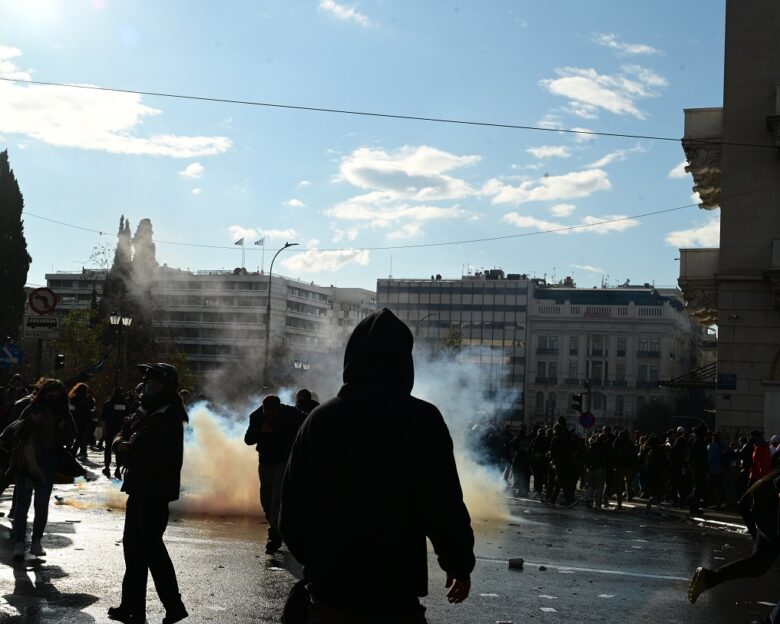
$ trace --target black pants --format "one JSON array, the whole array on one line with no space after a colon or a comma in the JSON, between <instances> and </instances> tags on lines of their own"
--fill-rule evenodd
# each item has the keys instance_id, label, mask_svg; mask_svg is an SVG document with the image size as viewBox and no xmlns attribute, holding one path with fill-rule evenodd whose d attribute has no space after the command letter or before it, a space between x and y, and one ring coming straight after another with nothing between
<instances>
[{"instance_id":1,"label":"black pants","mask_svg":"<svg viewBox=\"0 0 780 624\"><path fill-rule=\"evenodd\" d=\"M122 585L122 606L135 614L144 614L146 605L147 573L151 572L157 593L166 611L175 610L181 605L181 601L175 571L163 540L169 517L168 501L164 499L138 497L131 495L127 501L123 542L124 557L126 569Z\"/></svg>"},{"instance_id":2,"label":"black pants","mask_svg":"<svg viewBox=\"0 0 780 624\"><path fill-rule=\"evenodd\" d=\"M105 432L103 438L105 442L104 455L104 467L109 468L110 467L112 458L112 451L113 441L118 431L109 431ZM121 468L121 463L119 459L119 455L116 455L117 468Z\"/></svg>"}]
</instances>

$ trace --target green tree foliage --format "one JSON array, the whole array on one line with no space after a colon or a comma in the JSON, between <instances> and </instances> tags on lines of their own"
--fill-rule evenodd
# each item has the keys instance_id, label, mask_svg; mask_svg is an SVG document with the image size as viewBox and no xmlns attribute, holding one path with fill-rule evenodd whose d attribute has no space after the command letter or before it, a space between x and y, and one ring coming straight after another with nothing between
<instances>
[{"instance_id":1,"label":"green tree foliage","mask_svg":"<svg viewBox=\"0 0 780 624\"><path fill-rule=\"evenodd\" d=\"M31 259L27 251L22 214L25 203L18 183L9 163L8 150L0 152L0 294L0 339L10 336L15 339L19 336L23 318L26 297L24 287L26 282Z\"/></svg>"}]
</instances>

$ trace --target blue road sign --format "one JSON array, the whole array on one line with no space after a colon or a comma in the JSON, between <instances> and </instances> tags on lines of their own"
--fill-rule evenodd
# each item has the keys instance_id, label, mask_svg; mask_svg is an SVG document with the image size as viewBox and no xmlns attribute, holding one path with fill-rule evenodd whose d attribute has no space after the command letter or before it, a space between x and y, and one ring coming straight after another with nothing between
<instances>
[{"instance_id":1,"label":"blue road sign","mask_svg":"<svg viewBox=\"0 0 780 624\"><path fill-rule=\"evenodd\" d=\"M18 345L11 343L4 343L0 348L0 368L6 369L18 366L21 364L23 357L23 353L21 349Z\"/></svg>"},{"instance_id":2,"label":"blue road sign","mask_svg":"<svg viewBox=\"0 0 780 624\"><path fill-rule=\"evenodd\" d=\"M586 429L592 428L595 424L595 418L593 414L589 412L583 412L579 418L579 422L582 427Z\"/></svg>"}]
</instances>

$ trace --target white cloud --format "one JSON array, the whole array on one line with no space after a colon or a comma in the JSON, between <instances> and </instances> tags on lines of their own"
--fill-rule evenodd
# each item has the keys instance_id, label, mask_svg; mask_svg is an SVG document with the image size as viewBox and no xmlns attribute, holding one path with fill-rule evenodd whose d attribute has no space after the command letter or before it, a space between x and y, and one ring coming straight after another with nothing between
<instances>
[{"instance_id":1,"label":"white cloud","mask_svg":"<svg viewBox=\"0 0 780 624\"><path fill-rule=\"evenodd\" d=\"M311 186L311 182L307 180L302 180L297 184L298 188L303 188Z\"/></svg>"},{"instance_id":2,"label":"white cloud","mask_svg":"<svg viewBox=\"0 0 780 624\"><path fill-rule=\"evenodd\" d=\"M332 242L336 243L346 238L348 240L352 241L356 239L358 235L359 231L357 227L353 227L342 230L332 225L331 226L334 232L334 234L332 238Z\"/></svg>"},{"instance_id":3,"label":"white cloud","mask_svg":"<svg viewBox=\"0 0 780 624\"><path fill-rule=\"evenodd\" d=\"M662 54L662 51L646 44L636 43L630 43L622 41L615 34L609 33L603 33L595 36L594 41L600 45L614 50L620 55L628 56L645 55L653 55Z\"/></svg>"},{"instance_id":4,"label":"white cloud","mask_svg":"<svg viewBox=\"0 0 780 624\"><path fill-rule=\"evenodd\" d=\"M231 239L236 240L242 238L249 239L253 239L258 237L258 231L252 228L245 228L239 225L231 225L228 229L230 233Z\"/></svg>"},{"instance_id":5,"label":"white cloud","mask_svg":"<svg viewBox=\"0 0 780 624\"><path fill-rule=\"evenodd\" d=\"M292 240L298 237L298 234L295 229L290 228L286 229L259 229L259 237L263 237L288 241Z\"/></svg>"},{"instance_id":6,"label":"white cloud","mask_svg":"<svg viewBox=\"0 0 780 624\"><path fill-rule=\"evenodd\" d=\"M676 166L668 173L668 177L672 179L680 179L687 178L689 175L685 169L688 165L687 160L684 160Z\"/></svg>"},{"instance_id":7,"label":"white cloud","mask_svg":"<svg viewBox=\"0 0 780 624\"><path fill-rule=\"evenodd\" d=\"M542 119L537 122L537 126L547 129L556 130L560 130L565 129L560 116L553 114L546 114Z\"/></svg>"},{"instance_id":8,"label":"white cloud","mask_svg":"<svg viewBox=\"0 0 780 624\"><path fill-rule=\"evenodd\" d=\"M392 152L374 148L359 148L341 160L337 180L346 181L359 188L382 192L385 199L410 199L422 201L460 198L476 194L475 190L463 180L447 175L452 170L477 163L481 160L480 156L469 155L460 156L424 145L419 147L404 146Z\"/></svg>"},{"instance_id":9,"label":"white cloud","mask_svg":"<svg viewBox=\"0 0 780 624\"><path fill-rule=\"evenodd\" d=\"M285 203L289 206L295 208L301 208L305 207L305 203L298 199L294 198L293 198L288 201Z\"/></svg>"},{"instance_id":10,"label":"white cloud","mask_svg":"<svg viewBox=\"0 0 780 624\"><path fill-rule=\"evenodd\" d=\"M592 273L604 273L603 269L590 265L569 264L571 267L582 270Z\"/></svg>"},{"instance_id":11,"label":"white cloud","mask_svg":"<svg viewBox=\"0 0 780 624\"><path fill-rule=\"evenodd\" d=\"M338 3L333 0L320 0L319 6L319 10L330 13L337 18L343 21L347 21L352 20L364 27L368 27L370 23L369 17L359 12L353 7L348 7Z\"/></svg>"},{"instance_id":12,"label":"white cloud","mask_svg":"<svg viewBox=\"0 0 780 624\"><path fill-rule=\"evenodd\" d=\"M415 238L421 235L423 232L422 228L423 224L420 222L411 222L404 225L399 229L387 234L387 238L392 239L398 239Z\"/></svg>"},{"instance_id":13,"label":"white cloud","mask_svg":"<svg viewBox=\"0 0 780 624\"><path fill-rule=\"evenodd\" d=\"M205 168L198 162L194 162L187 166L186 168L179 172L179 175L188 178L193 179L197 179L201 177Z\"/></svg>"},{"instance_id":14,"label":"white cloud","mask_svg":"<svg viewBox=\"0 0 780 624\"><path fill-rule=\"evenodd\" d=\"M201 188L194 188L190 191L193 195L197 195L201 194L202 190Z\"/></svg>"},{"instance_id":15,"label":"white cloud","mask_svg":"<svg viewBox=\"0 0 780 624\"><path fill-rule=\"evenodd\" d=\"M231 148L231 140L225 137L191 136L164 134L140 135L144 121L161 114L161 110L145 105L140 95L65 88L61 87L0 82L0 132L23 135L53 146L97 150L112 153L165 156L183 158L220 154ZM3 47L0 51L0 73L5 77L30 78L29 72L22 72L11 60L21 53L15 48Z\"/></svg>"},{"instance_id":16,"label":"white cloud","mask_svg":"<svg viewBox=\"0 0 780 624\"><path fill-rule=\"evenodd\" d=\"M598 191L612 189L607 173L600 169L590 169L557 176L548 176L533 180L522 181L518 186L506 185L496 179L490 180L483 188L485 193L494 195L491 201L495 204L520 204L533 201L556 201L586 197Z\"/></svg>"},{"instance_id":17,"label":"white cloud","mask_svg":"<svg viewBox=\"0 0 780 624\"><path fill-rule=\"evenodd\" d=\"M383 206L367 202L359 201L366 195L341 203L325 211L326 215L340 220L368 221L373 227L389 227L399 221L406 220L417 222L452 219L472 216L472 213L457 206L445 207L422 205L396 204Z\"/></svg>"},{"instance_id":18,"label":"white cloud","mask_svg":"<svg viewBox=\"0 0 780 624\"><path fill-rule=\"evenodd\" d=\"M556 69L557 78L540 80L540 85L552 94L568 98L570 112L581 117L590 119L596 117L599 109L618 115L627 115L642 119L646 118L644 112L638 107L637 102L646 98L657 96L657 89L668 85L666 79L649 69L636 65L626 65L621 68L620 73L614 75L602 74L591 68L564 67Z\"/></svg>"},{"instance_id":19,"label":"white cloud","mask_svg":"<svg viewBox=\"0 0 780 624\"><path fill-rule=\"evenodd\" d=\"M574 135L576 143L583 143L587 142L592 141L598 138L597 135L589 134L585 134L593 131L588 128L582 127L574 127L570 129L578 132L579 133Z\"/></svg>"},{"instance_id":20,"label":"white cloud","mask_svg":"<svg viewBox=\"0 0 780 624\"><path fill-rule=\"evenodd\" d=\"M568 216L572 214L576 208L576 206L572 204L564 204L556 204L550 208L550 212L553 216L560 217L564 217Z\"/></svg>"},{"instance_id":21,"label":"white cloud","mask_svg":"<svg viewBox=\"0 0 780 624\"><path fill-rule=\"evenodd\" d=\"M516 212L511 212L504 215L503 221L522 228L533 228L539 231L553 231L557 234L565 235L572 233L588 233L605 234L609 232L622 231L639 225L639 220L630 219L623 215L604 215L599 217L589 216L583 217L579 224L566 224L548 221L520 214ZM576 229L566 229L574 226L590 226L588 227L576 227Z\"/></svg>"},{"instance_id":22,"label":"white cloud","mask_svg":"<svg viewBox=\"0 0 780 624\"><path fill-rule=\"evenodd\" d=\"M571 151L566 146L556 146L542 145L544 146L533 147L526 149L526 152L539 159L544 159L556 157L563 158L569 158L571 155Z\"/></svg>"},{"instance_id":23,"label":"white cloud","mask_svg":"<svg viewBox=\"0 0 780 624\"><path fill-rule=\"evenodd\" d=\"M637 147L626 149L619 149L607 154L600 159L587 165L587 168L598 169L605 167L614 162L620 162L625 160L631 153L643 153L645 150L640 146L635 146Z\"/></svg>"},{"instance_id":24,"label":"white cloud","mask_svg":"<svg viewBox=\"0 0 780 624\"><path fill-rule=\"evenodd\" d=\"M670 232L665 238L665 242L670 246L679 248L702 247L719 247L720 241L720 217L713 217L704 225L684 230Z\"/></svg>"},{"instance_id":25,"label":"white cloud","mask_svg":"<svg viewBox=\"0 0 780 624\"><path fill-rule=\"evenodd\" d=\"M369 252L364 250L349 249L331 250L327 251L311 250L295 254L283 260L282 265L288 270L297 274L308 273L314 273L338 270L351 263L366 266L369 262Z\"/></svg>"}]
</instances>

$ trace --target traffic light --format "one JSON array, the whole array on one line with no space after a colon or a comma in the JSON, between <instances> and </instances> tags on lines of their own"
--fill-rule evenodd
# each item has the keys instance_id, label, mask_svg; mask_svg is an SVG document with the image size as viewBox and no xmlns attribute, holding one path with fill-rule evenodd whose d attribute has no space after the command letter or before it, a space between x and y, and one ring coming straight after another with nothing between
<instances>
[{"instance_id":1,"label":"traffic light","mask_svg":"<svg viewBox=\"0 0 780 624\"><path fill-rule=\"evenodd\" d=\"M579 393L571 396L571 409L572 409L578 412L582 412L583 406L583 394Z\"/></svg>"},{"instance_id":2,"label":"traffic light","mask_svg":"<svg viewBox=\"0 0 780 624\"><path fill-rule=\"evenodd\" d=\"M63 354L57 354L55 357L55 369L60 369L64 368L65 364L65 355Z\"/></svg>"}]
</instances>

